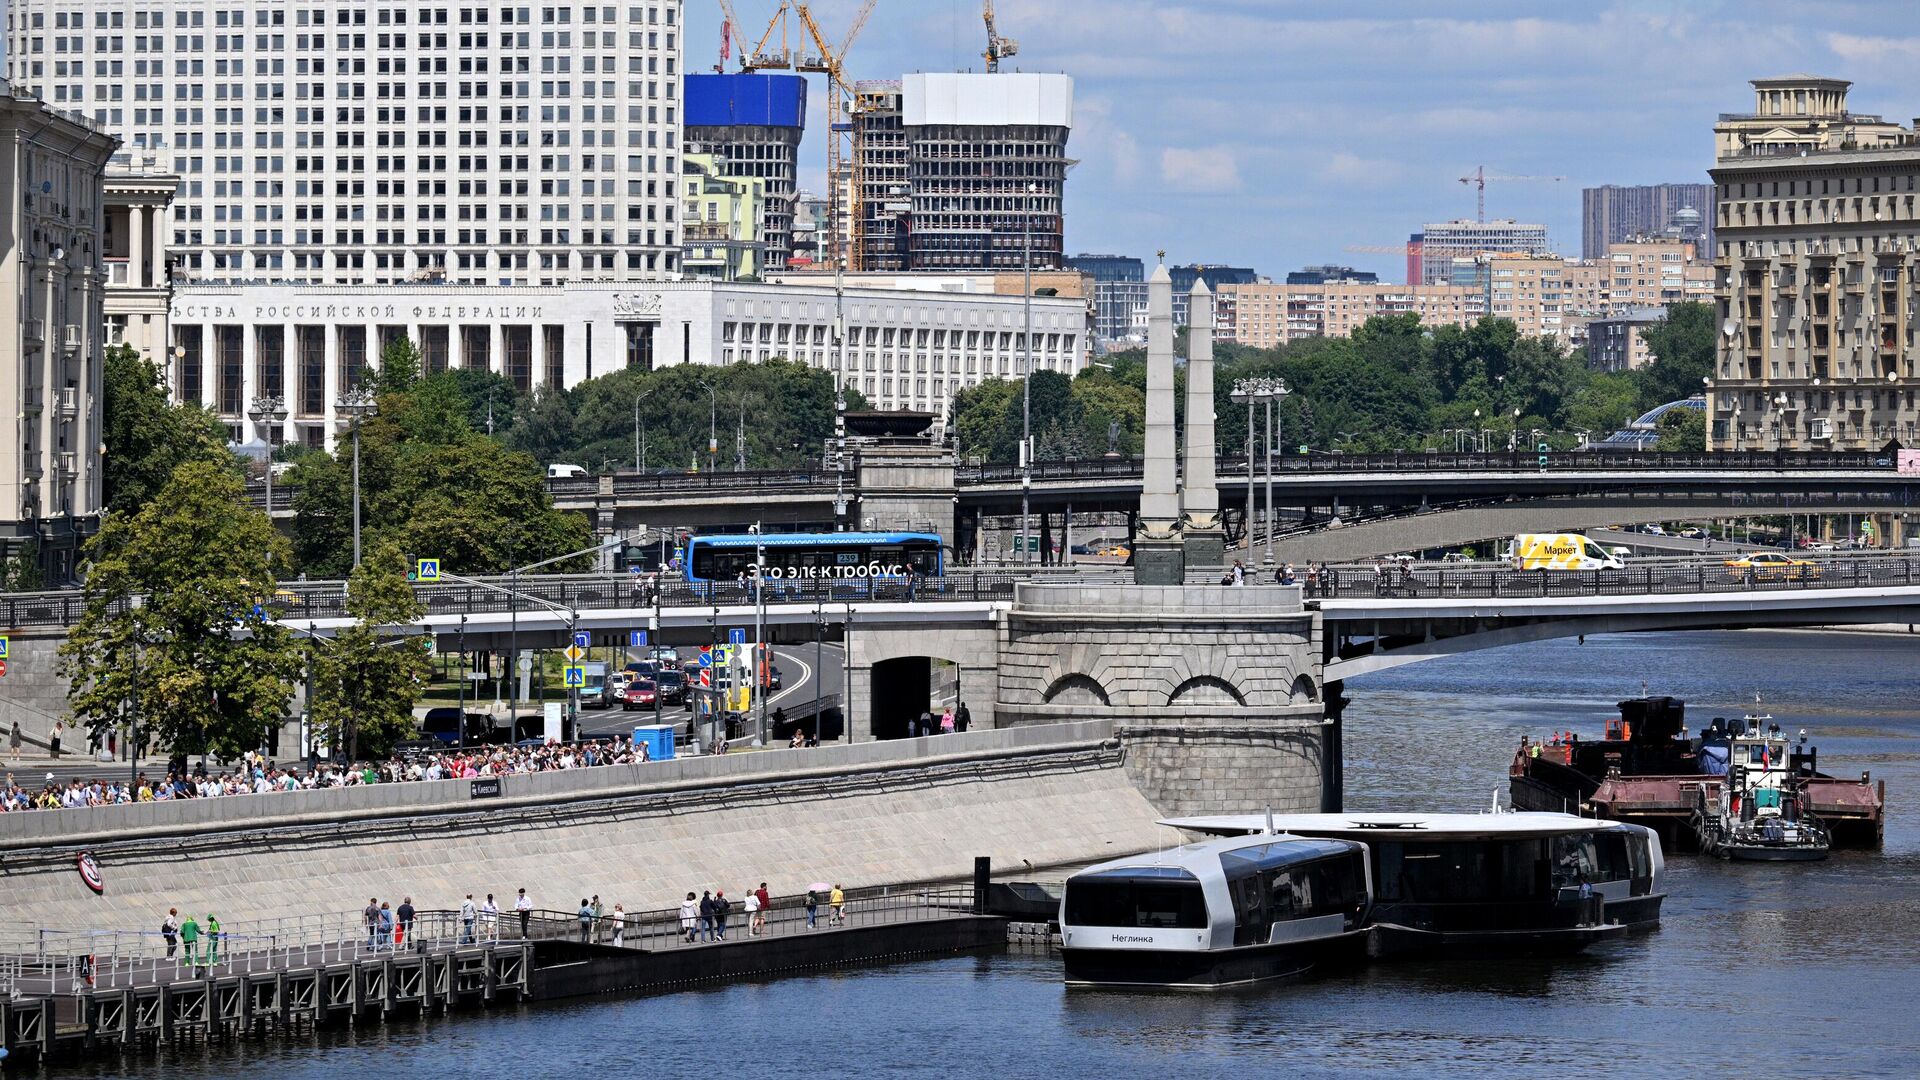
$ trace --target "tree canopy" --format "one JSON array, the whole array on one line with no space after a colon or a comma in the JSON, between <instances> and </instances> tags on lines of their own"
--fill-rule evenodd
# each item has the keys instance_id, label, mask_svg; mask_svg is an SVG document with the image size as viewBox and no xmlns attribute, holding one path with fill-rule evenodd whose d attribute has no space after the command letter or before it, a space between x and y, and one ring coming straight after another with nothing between
<instances>
[{"instance_id":1,"label":"tree canopy","mask_svg":"<svg viewBox=\"0 0 1920 1080\"><path fill-rule=\"evenodd\" d=\"M355 621L324 644L314 643L312 718L317 734L329 744L345 748L350 760L358 760L363 750L371 757L385 756L413 727L413 706L432 666L422 638L405 631L425 613L407 577L408 561L401 548L390 539L382 539L348 578L347 612Z\"/></svg>"},{"instance_id":2,"label":"tree canopy","mask_svg":"<svg viewBox=\"0 0 1920 1080\"><path fill-rule=\"evenodd\" d=\"M1583 354L1550 337L1524 337L1510 320L1486 317L1470 326L1424 327L1413 314L1374 317L1345 338L1306 338L1267 350L1222 343L1215 347L1216 442L1223 455L1243 454L1248 446L1246 407L1230 400L1234 382L1255 377L1281 378L1291 391L1275 410L1279 442L1285 453L1309 452L1448 449L1486 431L1488 443L1504 449L1508 438L1545 441L1558 448L1572 448L1582 432L1597 440L1654 406L1698 393L1713 356L1712 309L1703 303L1675 304L1667 321L1644 330L1656 360L1641 371L1609 374L1589 371ZM1144 423L1145 353L1132 349L1105 357L1106 367L1089 367L1071 381L1044 371L1033 376L1031 421L1039 459L1096 456L1106 451L1108 423L1119 422L1121 453L1139 454ZM1017 459L1021 394L1018 380L991 380L956 395L953 419L962 454L1008 463ZM1185 365L1176 369L1177 391L1184 395Z\"/></svg>"},{"instance_id":3,"label":"tree canopy","mask_svg":"<svg viewBox=\"0 0 1920 1080\"><path fill-rule=\"evenodd\" d=\"M272 620L288 603L276 590L276 578L288 566L290 549L262 512L244 503L241 477L221 463L191 459L177 466L164 486L136 512L110 515L88 546L84 611L60 650L61 671L70 681L69 702L78 721L98 731L127 719L126 706L137 697L139 723L163 745L229 757L260 745L266 730L284 717L299 656L288 631ZM135 595L145 597L137 608L126 602Z\"/></svg>"},{"instance_id":4,"label":"tree canopy","mask_svg":"<svg viewBox=\"0 0 1920 1080\"><path fill-rule=\"evenodd\" d=\"M121 343L105 350L102 390L104 460L103 477L105 503L109 513L131 513L152 502L180 464L192 460L231 466L233 458L226 448L227 431L215 415L200 406L172 404L156 367L130 346Z\"/></svg>"}]
</instances>

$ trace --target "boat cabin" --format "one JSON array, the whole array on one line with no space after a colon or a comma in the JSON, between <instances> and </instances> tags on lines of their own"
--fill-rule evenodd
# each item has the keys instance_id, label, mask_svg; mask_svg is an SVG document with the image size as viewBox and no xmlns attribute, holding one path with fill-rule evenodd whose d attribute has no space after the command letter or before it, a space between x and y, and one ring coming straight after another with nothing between
<instances>
[{"instance_id":1,"label":"boat cabin","mask_svg":"<svg viewBox=\"0 0 1920 1080\"><path fill-rule=\"evenodd\" d=\"M1344 957L1357 962L1364 954L1370 887L1366 849L1359 843L1261 833L1206 840L1160 852L1095 865L1070 877L1064 887L1059 917L1068 985L1226 986L1303 974L1322 962Z\"/></svg>"},{"instance_id":2,"label":"boat cabin","mask_svg":"<svg viewBox=\"0 0 1920 1080\"><path fill-rule=\"evenodd\" d=\"M1273 818L1274 828L1291 834L1364 843L1369 853L1373 898L1374 951L1379 954L1436 949L1500 952L1573 950L1624 933L1629 927L1655 925L1663 896L1657 889L1662 860L1658 838L1641 826L1552 813L1404 814L1290 814ZM1201 834L1224 835L1267 827L1263 815L1169 819L1163 823Z\"/></svg>"}]
</instances>

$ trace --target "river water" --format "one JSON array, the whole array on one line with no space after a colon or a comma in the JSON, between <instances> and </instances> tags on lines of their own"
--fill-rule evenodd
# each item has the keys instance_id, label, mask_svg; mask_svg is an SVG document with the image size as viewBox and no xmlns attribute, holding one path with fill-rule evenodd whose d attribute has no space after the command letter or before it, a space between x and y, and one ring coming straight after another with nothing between
<instances>
[{"instance_id":1,"label":"river water","mask_svg":"<svg viewBox=\"0 0 1920 1080\"><path fill-rule=\"evenodd\" d=\"M1669 861L1662 929L1567 961L1397 964L1301 984L1219 994L1065 992L1056 957L1029 949L644 998L589 1000L222 1047L163 1051L130 1062L136 1074L194 1077L702 1077L759 1079L826 1076L1151 1077L1345 1076L1502 1077L1904 1076L1920 1072L1920 811L1920 638L1807 631L1622 636L1528 645L1420 664L1354 681L1347 715L1348 801L1352 809L1479 809L1492 799L1518 736L1571 727L1594 736L1618 699L1648 691L1685 697L1691 722L1743 712L1757 689L1784 728L1809 728L1828 773L1872 772L1888 779L1890 811L1883 853L1840 853L1825 864L1739 867L1682 856ZM100 1065L57 1075L126 1076L126 1067Z\"/></svg>"}]
</instances>

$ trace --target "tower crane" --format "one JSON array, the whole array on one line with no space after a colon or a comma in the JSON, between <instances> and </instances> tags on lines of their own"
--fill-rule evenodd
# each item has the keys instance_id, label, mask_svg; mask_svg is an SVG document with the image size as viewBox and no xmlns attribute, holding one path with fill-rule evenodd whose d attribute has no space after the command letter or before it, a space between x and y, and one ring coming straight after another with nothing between
<instances>
[{"instance_id":1,"label":"tower crane","mask_svg":"<svg viewBox=\"0 0 1920 1080\"><path fill-rule=\"evenodd\" d=\"M828 180L830 192L838 191L843 168L847 169L849 233L859 229L861 196L852 128L853 92L845 77L844 64L847 54L872 13L877 0L865 0L838 46L830 45L806 2L799 0L791 5L818 51L818 55L802 55L795 60L795 71L825 73L828 77ZM856 235L849 251L835 220L832 224L833 257L851 270L858 270L860 246Z\"/></svg>"},{"instance_id":2,"label":"tower crane","mask_svg":"<svg viewBox=\"0 0 1920 1080\"><path fill-rule=\"evenodd\" d=\"M743 72L763 70L785 70L793 67L792 51L787 44L787 31L786 16L792 5L792 0L782 0L755 45L750 50L746 47L744 36L740 36L740 65ZM723 63L715 69L718 73L728 57L730 43L735 36L742 34L740 22L729 0L718 0L723 16L721 56ZM781 43L777 51L769 51L768 44L777 28Z\"/></svg>"},{"instance_id":3,"label":"tower crane","mask_svg":"<svg viewBox=\"0 0 1920 1080\"><path fill-rule=\"evenodd\" d=\"M1535 176L1492 174L1487 173L1484 166L1478 166L1473 174L1458 178L1459 183L1476 186L1477 190L1477 222L1485 223L1485 195L1486 185L1489 181L1504 182L1525 182L1532 181L1557 182L1567 180L1565 176Z\"/></svg>"},{"instance_id":4,"label":"tower crane","mask_svg":"<svg viewBox=\"0 0 1920 1080\"><path fill-rule=\"evenodd\" d=\"M1017 41L997 34L995 22L995 12L993 0L984 0L983 14L987 38L987 48L983 55L986 62L986 72L997 73L999 69L999 61L1003 58L1016 55L1020 49Z\"/></svg>"}]
</instances>

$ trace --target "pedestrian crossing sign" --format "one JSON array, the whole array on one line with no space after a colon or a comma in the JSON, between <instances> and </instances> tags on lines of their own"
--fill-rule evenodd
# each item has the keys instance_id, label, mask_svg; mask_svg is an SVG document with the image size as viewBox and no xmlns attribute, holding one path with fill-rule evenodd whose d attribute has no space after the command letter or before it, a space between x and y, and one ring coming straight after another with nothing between
<instances>
[{"instance_id":1,"label":"pedestrian crossing sign","mask_svg":"<svg viewBox=\"0 0 1920 1080\"><path fill-rule=\"evenodd\" d=\"M563 679L565 687L571 689L585 687L585 676L584 667L580 665L568 665L563 668Z\"/></svg>"},{"instance_id":2,"label":"pedestrian crossing sign","mask_svg":"<svg viewBox=\"0 0 1920 1080\"><path fill-rule=\"evenodd\" d=\"M7 635L0 635L0 659L10 659L10 637Z\"/></svg>"},{"instance_id":3,"label":"pedestrian crossing sign","mask_svg":"<svg viewBox=\"0 0 1920 1080\"><path fill-rule=\"evenodd\" d=\"M416 580L423 582L438 582L440 578L440 560L436 558L422 558L416 560Z\"/></svg>"}]
</instances>

